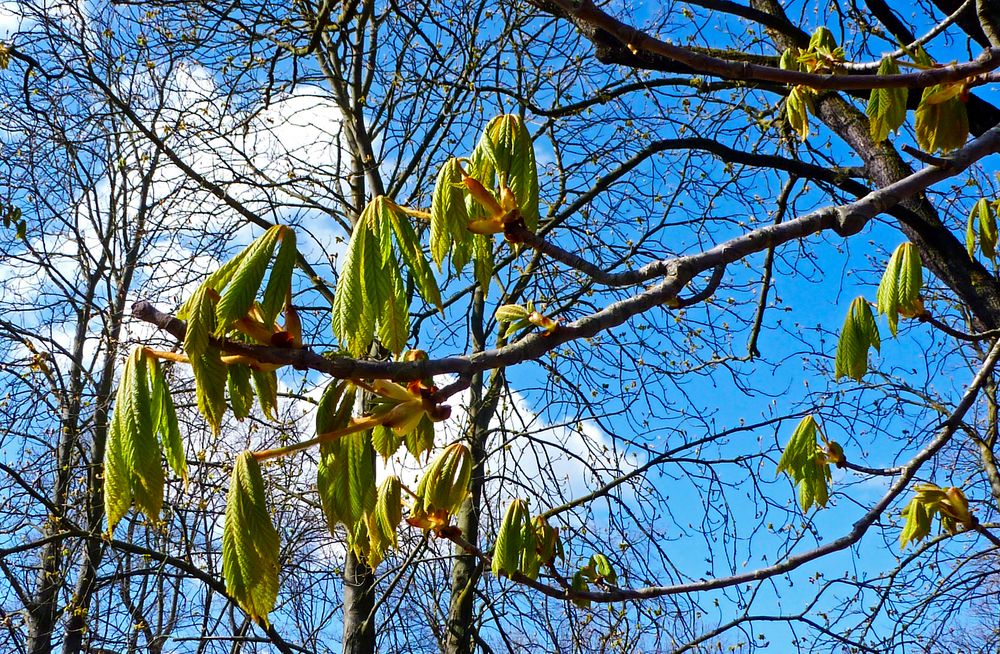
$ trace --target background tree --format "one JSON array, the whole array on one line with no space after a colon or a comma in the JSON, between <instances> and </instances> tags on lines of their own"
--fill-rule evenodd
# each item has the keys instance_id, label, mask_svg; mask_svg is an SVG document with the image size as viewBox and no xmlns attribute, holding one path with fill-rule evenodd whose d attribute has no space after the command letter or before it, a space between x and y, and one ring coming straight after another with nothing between
<instances>
[{"instance_id":1,"label":"background tree","mask_svg":"<svg viewBox=\"0 0 1000 654\"><path fill-rule=\"evenodd\" d=\"M1000 306L995 272L995 179L978 162L998 149L997 113L988 96L998 55L990 46L993 22L986 3L930 3L903 17L887 5L687 2L650 9L554 1L495 5L416 3L160 5L21 7L24 17L6 42L9 135L4 138L8 227L3 364L9 390L3 460L9 541L2 543L10 644L33 651L177 646L322 651L341 638L349 651L433 649L686 650L718 646L880 651L954 643L986 651L991 640L993 513L998 498L993 335ZM192 379L180 365L169 373L185 434L190 481L171 480L162 524L131 514L107 540L99 480L115 366L128 351L121 339L172 348L175 341L121 317L134 298L173 312L219 263L275 222L295 227L300 256L293 303L304 320L304 339L315 351L334 350L327 321L346 242L368 202L378 194L433 215L434 178L449 156L468 156L492 116L519 114L533 137L541 195L538 229L503 225L517 247L494 240L494 270L442 267L442 312L423 305L408 274L409 343L431 353L426 364L309 361L310 374L282 374L281 414L227 421L216 438L196 415ZM263 475L281 538L282 589L269 626L259 629L230 604L220 580L222 495L236 454L308 439L312 406L329 376L358 377L361 369L404 381L433 372L455 414L437 433L438 450L456 438L468 444L474 463L470 496L455 517L455 545L403 527L398 547L374 573L343 549L344 531L328 536L312 489L316 452L281 459ZM506 508L515 497L559 527L566 555L536 581L485 574ZM505 334L494 316L498 306L531 304L559 326ZM924 269L922 286L908 264L879 283L897 244L910 241ZM876 302L882 343L873 364L867 306ZM424 462L402 461L395 469L412 480ZM291 362L287 349L257 352ZM927 58L968 63L933 68Z\"/></svg>"}]
</instances>

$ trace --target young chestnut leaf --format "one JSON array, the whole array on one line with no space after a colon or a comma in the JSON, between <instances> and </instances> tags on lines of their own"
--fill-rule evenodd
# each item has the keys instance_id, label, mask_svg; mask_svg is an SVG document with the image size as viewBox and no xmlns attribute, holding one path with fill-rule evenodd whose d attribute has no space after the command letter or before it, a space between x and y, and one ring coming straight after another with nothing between
<instances>
[{"instance_id":1,"label":"young chestnut leaf","mask_svg":"<svg viewBox=\"0 0 1000 654\"><path fill-rule=\"evenodd\" d=\"M268 615L274 607L278 590L279 554L279 536L273 525L267 509L261 470L251 452L245 451L237 457L231 478L225 513L222 550L223 575L228 593L251 618L266 625Z\"/></svg>"},{"instance_id":2,"label":"young chestnut leaf","mask_svg":"<svg viewBox=\"0 0 1000 654\"><path fill-rule=\"evenodd\" d=\"M819 427L812 415L807 415L799 423L785 447L777 468L777 473L786 473L799 488L799 499L803 511L807 511L813 506L824 507L828 500L828 481L831 476L827 458L817 443L817 438L820 433Z\"/></svg>"},{"instance_id":3,"label":"young chestnut leaf","mask_svg":"<svg viewBox=\"0 0 1000 654\"><path fill-rule=\"evenodd\" d=\"M835 380L845 376L860 381L867 372L868 366L868 348L873 347L879 351L881 341L876 323L870 307L863 297L859 296L851 304L839 337L835 361Z\"/></svg>"},{"instance_id":4,"label":"young chestnut leaf","mask_svg":"<svg viewBox=\"0 0 1000 654\"><path fill-rule=\"evenodd\" d=\"M902 511L902 516L907 518L900 536L901 550L910 542L916 543L929 536L934 516L939 516L942 528L952 535L963 529L974 529L978 521L970 512L967 498L961 490L955 487L942 488L930 483L914 485L915 495Z\"/></svg>"},{"instance_id":5,"label":"young chestnut leaf","mask_svg":"<svg viewBox=\"0 0 1000 654\"><path fill-rule=\"evenodd\" d=\"M923 314L924 308L919 294L923 285L922 264L919 253L913 245L907 242L898 246L891 256L877 291L877 313L887 316L891 334L896 336L899 316L913 318Z\"/></svg>"},{"instance_id":6,"label":"young chestnut leaf","mask_svg":"<svg viewBox=\"0 0 1000 654\"><path fill-rule=\"evenodd\" d=\"M960 148L965 144L969 131L968 116L966 106L961 97L964 93L964 83L937 85L924 89L921 100L915 112L915 132L918 146L926 152L947 152Z\"/></svg>"},{"instance_id":7,"label":"young chestnut leaf","mask_svg":"<svg viewBox=\"0 0 1000 654\"><path fill-rule=\"evenodd\" d=\"M979 237L980 250L985 257L995 262L997 253L998 232L996 214L996 204L990 202L985 198L980 198L973 207L968 218L966 234L966 247L970 258L974 258L977 232Z\"/></svg>"},{"instance_id":8,"label":"young chestnut leaf","mask_svg":"<svg viewBox=\"0 0 1000 654\"><path fill-rule=\"evenodd\" d=\"M104 467L105 507L110 533L132 503L151 520L157 520L162 507L164 476L161 460L161 450L155 434L163 420L169 421L169 415L154 422L147 357L143 348L135 348L128 359L119 384L114 409L110 421L108 441L105 450ZM157 408L158 415L168 408L161 403Z\"/></svg>"},{"instance_id":9,"label":"young chestnut leaf","mask_svg":"<svg viewBox=\"0 0 1000 654\"><path fill-rule=\"evenodd\" d=\"M882 88L872 89L866 111L870 121L870 130L872 138L877 142L884 141L890 132L896 132L906 119L907 88ZM881 76L899 74L900 70L896 60L888 56L882 58L877 73Z\"/></svg>"},{"instance_id":10,"label":"young chestnut leaf","mask_svg":"<svg viewBox=\"0 0 1000 654\"><path fill-rule=\"evenodd\" d=\"M492 571L495 576L508 575L521 571L524 546L525 527L531 526L526 503L520 499L514 499L507 508L499 529L494 547L492 563Z\"/></svg>"}]
</instances>

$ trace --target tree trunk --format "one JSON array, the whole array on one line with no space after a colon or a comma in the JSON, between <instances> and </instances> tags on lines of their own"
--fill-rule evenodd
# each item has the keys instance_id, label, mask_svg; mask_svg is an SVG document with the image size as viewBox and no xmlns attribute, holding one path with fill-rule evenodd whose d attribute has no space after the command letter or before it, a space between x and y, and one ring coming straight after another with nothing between
<instances>
[{"instance_id":1,"label":"tree trunk","mask_svg":"<svg viewBox=\"0 0 1000 654\"><path fill-rule=\"evenodd\" d=\"M484 399L482 373L475 373L470 384L469 417L467 439L474 465L470 486L470 494L457 514L457 525L461 530L464 539L473 545L477 545L484 478L483 464L490 422L495 414L502 384L502 373L498 371L492 379ZM445 653L450 654L472 653L475 629L473 618L475 589L482 572L482 567L476 556L456 546L451 578L451 592L445 640ZM484 298L481 289L476 289L469 323L475 351L485 350L484 317Z\"/></svg>"},{"instance_id":2,"label":"tree trunk","mask_svg":"<svg viewBox=\"0 0 1000 654\"><path fill-rule=\"evenodd\" d=\"M375 651L375 634L373 609L375 604L375 578L372 570L349 551L347 554L344 573L344 601L343 650L344 654L369 654Z\"/></svg>"}]
</instances>

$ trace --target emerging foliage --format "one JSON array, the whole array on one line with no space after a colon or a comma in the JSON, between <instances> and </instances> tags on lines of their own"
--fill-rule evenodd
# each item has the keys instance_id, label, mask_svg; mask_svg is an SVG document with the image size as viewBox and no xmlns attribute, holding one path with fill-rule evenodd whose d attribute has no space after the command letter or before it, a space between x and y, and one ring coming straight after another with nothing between
<instances>
[{"instance_id":1,"label":"emerging foliage","mask_svg":"<svg viewBox=\"0 0 1000 654\"><path fill-rule=\"evenodd\" d=\"M777 468L778 473L785 472L799 488L799 500L803 511L807 511L813 506L824 507L828 500L828 481L831 476L827 457L817 443L817 436L821 433L813 416L808 415L800 421L785 447Z\"/></svg>"},{"instance_id":2,"label":"emerging foliage","mask_svg":"<svg viewBox=\"0 0 1000 654\"><path fill-rule=\"evenodd\" d=\"M845 376L860 381L868 371L868 348L873 347L879 351L881 342L877 326L870 307L863 297L859 296L851 304L839 337L835 361L835 380Z\"/></svg>"},{"instance_id":3,"label":"emerging foliage","mask_svg":"<svg viewBox=\"0 0 1000 654\"><path fill-rule=\"evenodd\" d=\"M378 196L367 205L355 225L337 285L333 305L333 331L343 346L354 356L366 356L377 334L381 344L395 354L403 352L409 333L409 301L400 263L405 263L418 290L429 303L440 306L441 300L437 284L422 251L421 246L405 212L385 196Z\"/></svg>"},{"instance_id":4,"label":"emerging foliage","mask_svg":"<svg viewBox=\"0 0 1000 654\"><path fill-rule=\"evenodd\" d=\"M870 130L873 139L878 142L884 141L892 131L896 133L905 120L907 111L906 107L908 92L907 88L873 88L866 109L866 113L870 120ZM879 75L895 75L900 73L899 67L895 59L887 56L882 58L877 73Z\"/></svg>"},{"instance_id":5,"label":"emerging foliage","mask_svg":"<svg viewBox=\"0 0 1000 654\"><path fill-rule=\"evenodd\" d=\"M274 607L278 590L279 554L279 536L272 523L266 504L263 481L260 468L252 453L247 451L237 457L232 474L226 506L222 548L223 575L228 593L251 618L267 625L268 615Z\"/></svg>"},{"instance_id":6,"label":"emerging foliage","mask_svg":"<svg viewBox=\"0 0 1000 654\"><path fill-rule=\"evenodd\" d=\"M879 314L886 315L892 336L897 334L898 316L913 318L920 315L925 311L919 294L923 285L922 265L919 253L911 243L902 243L892 254L877 291L877 310Z\"/></svg>"},{"instance_id":7,"label":"emerging foliage","mask_svg":"<svg viewBox=\"0 0 1000 654\"><path fill-rule=\"evenodd\" d=\"M995 263L997 251L998 231L996 215L996 202L991 203L985 198L980 198L973 207L968 218L966 233L966 247L970 257L974 259L977 233L981 254Z\"/></svg>"},{"instance_id":8,"label":"emerging foliage","mask_svg":"<svg viewBox=\"0 0 1000 654\"><path fill-rule=\"evenodd\" d=\"M942 528L950 534L958 533L962 529L974 529L979 522L970 514L967 498L961 490L955 487L941 488L933 484L926 483L914 485L915 495L901 512L906 521L900 536L900 546L904 549L909 542L917 543L927 537L930 533L934 516L938 515Z\"/></svg>"}]
</instances>

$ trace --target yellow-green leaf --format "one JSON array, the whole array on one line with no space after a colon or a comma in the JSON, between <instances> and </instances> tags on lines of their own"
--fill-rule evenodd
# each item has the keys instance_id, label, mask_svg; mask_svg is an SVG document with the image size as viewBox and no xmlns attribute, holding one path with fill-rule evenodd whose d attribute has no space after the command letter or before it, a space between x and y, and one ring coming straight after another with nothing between
<instances>
[{"instance_id":1,"label":"yellow-green leaf","mask_svg":"<svg viewBox=\"0 0 1000 654\"><path fill-rule=\"evenodd\" d=\"M469 218L462 186L462 170L458 159L452 157L442 167L437 177L432 197L430 235L431 255L440 272L445 256L452 250L452 266L459 274L469 260L462 257L463 252L468 252L468 248L463 248L462 244L471 240L472 235L466 228Z\"/></svg>"},{"instance_id":2,"label":"yellow-green leaf","mask_svg":"<svg viewBox=\"0 0 1000 654\"><path fill-rule=\"evenodd\" d=\"M281 242L273 262L261 303L261 310L265 325L269 328L273 326L275 320L290 293L292 276L297 256L296 236L293 230L286 227L281 230L280 236Z\"/></svg>"},{"instance_id":3,"label":"yellow-green leaf","mask_svg":"<svg viewBox=\"0 0 1000 654\"><path fill-rule=\"evenodd\" d=\"M282 228L276 226L269 229L248 247L244 256L224 289L215 289L220 293L221 297L216 307L216 336L222 336L234 321L246 315L253 304L261 285Z\"/></svg>"},{"instance_id":4,"label":"yellow-green leaf","mask_svg":"<svg viewBox=\"0 0 1000 654\"><path fill-rule=\"evenodd\" d=\"M251 369L251 376L253 380L255 390L263 412L269 420L277 420L277 376L275 371L262 371L255 369Z\"/></svg>"},{"instance_id":5,"label":"yellow-green leaf","mask_svg":"<svg viewBox=\"0 0 1000 654\"><path fill-rule=\"evenodd\" d=\"M870 307L863 297L858 297L853 301L846 317L838 342L835 364L835 380L845 376L860 381L867 372L869 347L880 350L880 336Z\"/></svg>"},{"instance_id":6,"label":"yellow-green leaf","mask_svg":"<svg viewBox=\"0 0 1000 654\"><path fill-rule=\"evenodd\" d=\"M969 131L969 126L966 106L959 97L954 97L938 102L931 102L940 91L940 85L925 89L915 114L915 132L918 146L925 151L932 153L939 151L946 152L960 148L965 144Z\"/></svg>"},{"instance_id":7,"label":"yellow-green leaf","mask_svg":"<svg viewBox=\"0 0 1000 654\"><path fill-rule=\"evenodd\" d=\"M800 503L804 512L813 506L824 507L828 500L828 487L827 483L831 476L829 467L822 455L822 451L817 443L819 428L813 416L808 415L800 421L785 447L777 468L779 474L783 472L790 476L799 489Z\"/></svg>"},{"instance_id":8,"label":"yellow-green leaf","mask_svg":"<svg viewBox=\"0 0 1000 654\"><path fill-rule=\"evenodd\" d=\"M227 369L228 377L228 386L230 402L234 415L238 420L242 420L248 416L252 408L254 395L251 380L251 368L246 365L228 365Z\"/></svg>"},{"instance_id":9,"label":"yellow-green leaf","mask_svg":"<svg viewBox=\"0 0 1000 654\"><path fill-rule=\"evenodd\" d=\"M890 132L896 132L906 119L907 88L882 88L872 89L866 111L870 121L870 130L873 139L878 142L885 140ZM877 74L881 76L899 74L899 66L892 57L882 57Z\"/></svg>"},{"instance_id":10,"label":"yellow-green leaf","mask_svg":"<svg viewBox=\"0 0 1000 654\"><path fill-rule=\"evenodd\" d=\"M494 575L499 577L501 574L510 575L518 570L522 549L522 528L528 522L526 505L521 499L514 499L507 508L499 529L494 547L492 565L492 571Z\"/></svg>"},{"instance_id":11,"label":"yellow-green leaf","mask_svg":"<svg viewBox=\"0 0 1000 654\"><path fill-rule=\"evenodd\" d=\"M267 509L262 476L259 465L250 452L243 452L236 460L231 480L226 507L222 547L223 570L227 591L251 618L267 625L267 615L274 609L278 589L279 553L279 536L272 523Z\"/></svg>"},{"instance_id":12,"label":"yellow-green leaf","mask_svg":"<svg viewBox=\"0 0 1000 654\"><path fill-rule=\"evenodd\" d=\"M222 362L219 350L214 347L210 347L198 356L190 357L191 367L195 378L197 403L199 410L212 429L213 433L218 434L227 406L225 397L228 377L226 365Z\"/></svg>"}]
</instances>

